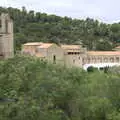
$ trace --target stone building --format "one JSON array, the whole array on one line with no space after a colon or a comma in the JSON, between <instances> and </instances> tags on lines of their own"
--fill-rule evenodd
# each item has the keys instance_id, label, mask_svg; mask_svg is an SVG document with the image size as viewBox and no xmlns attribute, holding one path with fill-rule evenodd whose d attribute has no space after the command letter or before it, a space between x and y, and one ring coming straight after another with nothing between
<instances>
[{"instance_id":1,"label":"stone building","mask_svg":"<svg viewBox=\"0 0 120 120\"><path fill-rule=\"evenodd\" d=\"M29 55L38 57L44 60L48 60L47 61L55 64L57 63L62 64L64 64L64 53L63 49L59 46L53 43L44 43L38 42L35 42L31 43L27 43L22 46L22 53L26 55Z\"/></svg>"},{"instance_id":2,"label":"stone building","mask_svg":"<svg viewBox=\"0 0 120 120\"><path fill-rule=\"evenodd\" d=\"M86 57L83 58L83 64L88 64L95 63L93 64L102 63L120 63L120 52L118 51L88 51Z\"/></svg>"},{"instance_id":3,"label":"stone building","mask_svg":"<svg viewBox=\"0 0 120 120\"><path fill-rule=\"evenodd\" d=\"M9 15L7 14L2 13L0 17L0 59L4 59L13 57L14 55L14 48L13 43L14 45L13 38L13 22Z\"/></svg>"},{"instance_id":4,"label":"stone building","mask_svg":"<svg viewBox=\"0 0 120 120\"><path fill-rule=\"evenodd\" d=\"M82 67L82 59L86 54L87 51L85 47L84 49L81 45L61 45L61 47L64 51L64 62L66 66L70 67L77 66Z\"/></svg>"},{"instance_id":5,"label":"stone building","mask_svg":"<svg viewBox=\"0 0 120 120\"><path fill-rule=\"evenodd\" d=\"M87 49L82 47L81 45L61 45L59 46L55 44L51 43L46 43L35 42L31 43L28 43L24 44L22 48L22 52L25 54L27 54L38 57L44 59L45 59L49 62L55 63L59 63L63 64L67 67L69 67L69 68L74 66L77 67L84 67L84 65L93 64L102 64L100 65L104 64L104 66L107 62L107 65L114 64L120 64L120 51L116 50L117 51L87 51Z\"/></svg>"}]
</instances>

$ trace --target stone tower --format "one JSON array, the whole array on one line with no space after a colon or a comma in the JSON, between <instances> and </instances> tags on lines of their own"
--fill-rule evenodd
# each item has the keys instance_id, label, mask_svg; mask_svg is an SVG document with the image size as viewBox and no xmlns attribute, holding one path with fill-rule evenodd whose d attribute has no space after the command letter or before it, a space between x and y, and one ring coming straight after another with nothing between
<instances>
[{"instance_id":1,"label":"stone tower","mask_svg":"<svg viewBox=\"0 0 120 120\"><path fill-rule=\"evenodd\" d=\"M14 45L13 38L13 22L9 15L7 14L2 13L0 17L0 59L4 59L13 57L14 55L14 46L13 43Z\"/></svg>"}]
</instances>

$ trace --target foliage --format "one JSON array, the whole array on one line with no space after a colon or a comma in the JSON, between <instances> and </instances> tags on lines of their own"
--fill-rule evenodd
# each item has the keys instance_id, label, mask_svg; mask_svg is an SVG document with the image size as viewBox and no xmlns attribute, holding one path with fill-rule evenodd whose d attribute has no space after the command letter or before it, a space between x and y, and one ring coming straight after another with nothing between
<instances>
[{"instance_id":1,"label":"foliage","mask_svg":"<svg viewBox=\"0 0 120 120\"><path fill-rule=\"evenodd\" d=\"M120 41L120 23L110 24L101 23L97 20L95 20L91 18L87 18L84 20L77 19L73 19L68 17L62 17L54 15L48 15L44 13L38 12L32 11L34 10L27 11L25 7L22 7L22 10L15 8L10 7L8 8L4 8L0 7L0 13L3 12L9 13L12 18L13 18L14 22L14 35L16 47L17 50L20 50L21 46L21 44L31 41L53 42L54 42L58 44L62 43L71 44L82 43L85 47L86 45L89 50L110 50L117 45L119 45Z\"/></svg>"},{"instance_id":2,"label":"foliage","mask_svg":"<svg viewBox=\"0 0 120 120\"><path fill-rule=\"evenodd\" d=\"M120 90L119 84L120 85L119 75L109 73L107 74L98 71L89 73L86 72L81 69L77 68L68 69L58 65L52 65L40 60L36 58L27 57L21 56L16 56L16 57L8 60L0 61L0 120L41 120L39 119L46 120L50 119L53 120L110 120L120 120L120 102L119 104L120 96L119 92ZM3 102L1 100L3 97ZM4 101L6 99L9 101Z\"/></svg>"},{"instance_id":3,"label":"foliage","mask_svg":"<svg viewBox=\"0 0 120 120\"><path fill-rule=\"evenodd\" d=\"M98 69L92 66L89 66L87 69L88 72L93 72L97 70Z\"/></svg>"}]
</instances>

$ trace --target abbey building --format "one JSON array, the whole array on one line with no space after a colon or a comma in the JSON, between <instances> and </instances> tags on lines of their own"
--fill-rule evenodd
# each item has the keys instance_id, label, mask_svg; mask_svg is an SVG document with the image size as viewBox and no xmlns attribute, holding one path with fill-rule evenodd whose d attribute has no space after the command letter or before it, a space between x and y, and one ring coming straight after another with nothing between
<instances>
[{"instance_id":1,"label":"abbey building","mask_svg":"<svg viewBox=\"0 0 120 120\"><path fill-rule=\"evenodd\" d=\"M9 15L7 14L2 13L0 16L0 59L4 59L13 57L14 55L14 48L13 43L14 45L13 38L13 22Z\"/></svg>"},{"instance_id":2,"label":"abbey building","mask_svg":"<svg viewBox=\"0 0 120 120\"><path fill-rule=\"evenodd\" d=\"M82 67L87 64L98 64L107 63L111 64L120 63L120 47L115 47L117 48L113 51L87 51L87 49L83 47L81 46L83 45L61 45L59 46L53 43L49 43L35 42L30 42L32 43L27 43L23 45L22 49L22 53L29 55L38 57L42 59L44 59L55 64L58 63L58 64L62 64L68 67L72 67L74 66L78 67Z\"/></svg>"}]
</instances>

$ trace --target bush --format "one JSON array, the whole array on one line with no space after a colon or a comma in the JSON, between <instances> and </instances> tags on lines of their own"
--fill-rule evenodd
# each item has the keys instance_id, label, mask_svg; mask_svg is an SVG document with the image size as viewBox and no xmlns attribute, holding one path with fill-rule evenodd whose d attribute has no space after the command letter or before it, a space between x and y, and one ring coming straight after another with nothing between
<instances>
[{"instance_id":1,"label":"bush","mask_svg":"<svg viewBox=\"0 0 120 120\"><path fill-rule=\"evenodd\" d=\"M98 70L98 69L92 66L90 66L87 68L87 72L93 72Z\"/></svg>"},{"instance_id":2,"label":"bush","mask_svg":"<svg viewBox=\"0 0 120 120\"><path fill-rule=\"evenodd\" d=\"M120 83L119 76L110 74L105 74L104 72L93 72L97 68L90 67L88 70L92 71L93 73L89 74L89 73L77 68L68 69L61 66L56 65L52 65L38 59L35 59L31 57L18 56L14 58L0 62L0 100L9 100L8 102L0 101L0 120L58 120L114 120L119 120L120 116L119 112L120 108L120 93L119 95L120 89Z\"/></svg>"}]
</instances>

